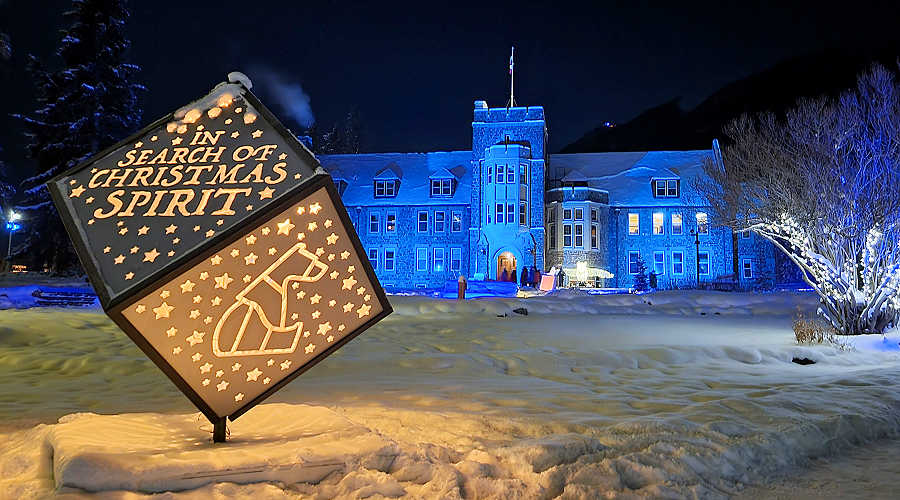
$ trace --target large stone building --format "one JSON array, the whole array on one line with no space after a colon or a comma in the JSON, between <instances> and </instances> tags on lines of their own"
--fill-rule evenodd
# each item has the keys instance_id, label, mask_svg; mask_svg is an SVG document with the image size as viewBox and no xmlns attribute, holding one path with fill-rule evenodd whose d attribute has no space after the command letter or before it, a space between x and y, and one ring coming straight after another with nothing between
<instances>
[{"instance_id":1,"label":"large stone building","mask_svg":"<svg viewBox=\"0 0 900 500\"><path fill-rule=\"evenodd\" d=\"M324 167L331 173L382 284L388 289L437 289L462 274L470 279L495 279L520 273L526 267L542 269L563 268L569 280L614 287L632 287L640 259L656 275L659 288L696 287L698 273L701 283L733 273L733 251L737 251L740 282L745 285L774 278L774 247L752 234L739 235L735 250L730 230L711 226L701 199L691 187L693 178L703 175L702 162L719 157L711 150L573 154L550 154L545 150L548 136L543 107L489 108L485 101L475 101L472 151L330 155L319 156Z\"/></svg>"}]
</instances>

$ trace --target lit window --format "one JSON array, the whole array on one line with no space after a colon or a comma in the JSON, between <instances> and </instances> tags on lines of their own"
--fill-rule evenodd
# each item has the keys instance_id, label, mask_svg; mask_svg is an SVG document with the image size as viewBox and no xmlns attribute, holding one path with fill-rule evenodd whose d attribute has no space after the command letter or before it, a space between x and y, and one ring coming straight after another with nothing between
<instances>
[{"instance_id":1,"label":"lit window","mask_svg":"<svg viewBox=\"0 0 900 500\"><path fill-rule=\"evenodd\" d=\"M698 258L698 262L699 274L704 275L710 275L710 257L708 252L700 252Z\"/></svg>"},{"instance_id":2,"label":"lit window","mask_svg":"<svg viewBox=\"0 0 900 500\"><path fill-rule=\"evenodd\" d=\"M628 255L628 264L629 274L636 275L640 273L639 264L640 256L639 252L635 251L631 251Z\"/></svg>"},{"instance_id":3,"label":"lit window","mask_svg":"<svg viewBox=\"0 0 900 500\"><path fill-rule=\"evenodd\" d=\"M433 272L443 272L445 263L445 248L435 248L433 251Z\"/></svg>"},{"instance_id":4,"label":"lit window","mask_svg":"<svg viewBox=\"0 0 900 500\"><path fill-rule=\"evenodd\" d=\"M380 224L379 213L370 213L369 230L370 233L379 233Z\"/></svg>"},{"instance_id":5,"label":"lit window","mask_svg":"<svg viewBox=\"0 0 900 500\"><path fill-rule=\"evenodd\" d=\"M424 211L420 211L418 214L418 232L428 232L428 212Z\"/></svg>"},{"instance_id":6,"label":"lit window","mask_svg":"<svg viewBox=\"0 0 900 500\"><path fill-rule=\"evenodd\" d=\"M386 215L385 232L396 232L396 212L388 212Z\"/></svg>"},{"instance_id":7,"label":"lit window","mask_svg":"<svg viewBox=\"0 0 900 500\"><path fill-rule=\"evenodd\" d=\"M395 257L396 253L394 249L385 249L384 254L384 271L394 271L395 267Z\"/></svg>"},{"instance_id":8,"label":"lit window","mask_svg":"<svg viewBox=\"0 0 900 500\"><path fill-rule=\"evenodd\" d=\"M583 248L583 224L577 224L574 226L575 232L575 247L579 248Z\"/></svg>"},{"instance_id":9,"label":"lit window","mask_svg":"<svg viewBox=\"0 0 900 500\"><path fill-rule=\"evenodd\" d=\"M499 183L504 183L505 177L505 167L502 165L497 165L496 168L496 182Z\"/></svg>"},{"instance_id":10,"label":"lit window","mask_svg":"<svg viewBox=\"0 0 900 500\"><path fill-rule=\"evenodd\" d=\"M653 213L653 235L664 235L664 213L660 212L655 212L657 213Z\"/></svg>"},{"instance_id":11,"label":"lit window","mask_svg":"<svg viewBox=\"0 0 900 500\"><path fill-rule=\"evenodd\" d=\"M742 259L742 271L744 279L749 279L753 278L753 268L751 259Z\"/></svg>"},{"instance_id":12,"label":"lit window","mask_svg":"<svg viewBox=\"0 0 900 500\"><path fill-rule=\"evenodd\" d=\"M683 227L682 214L678 213L672 213L672 235L681 235L683 232Z\"/></svg>"},{"instance_id":13,"label":"lit window","mask_svg":"<svg viewBox=\"0 0 900 500\"><path fill-rule=\"evenodd\" d=\"M572 247L572 224L563 224L563 247Z\"/></svg>"},{"instance_id":14,"label":"lit window","mask_svg":"<svg viewBox=\"0 0 900 500\"><path fill-rule=\"evenodd\" d=\"M683 252L672 252L672 259L673 275L683 275L684 271L684 256Z\"/></svg>"},{"instance_id":15,"label":"lit window","mask_svg":"<svg viewBox=\"0 0 900 500\"><path fill-rule=\"evenodd\" d=\"M446 224L446 213L442 211L436 211L434 215L434 228L435 232L444 232Z\"/></svg>"},{"instance_id":16,"label":"lit window","mask_svg":"<svg viewBox=\"0 0 900 500\"><path fill-rule=\"evenodd\" d=\"M596 225L591 225L591 248L593 249L597 249L598 247L598 226Z\"/></svg>"},{"instance_id":17,"label":"lit window","mask_svg":"<svg viewBox=\"0 0 900 500\"><path fill-rule=\"evenodd\" d=\"M416 271L427 271L428 257L428 253L427 248L420 248L422 247L416 249Z\"/></svg>"},{"instance_id":18,"label":"lit window","mask_svg":"<svg viewBox=\"0 0 900 500\"><path fill-rule=\"evenodd\" d=\"M698 229L698 234L708 234L709 232L708 215L703 212L697 212L696 217Z\"/></svg>"},{"instance_id":19,"label":"lit window","mask_svg":"<svg viewBox=\"0 0 900 500\"><path fill-rule=\"evenodd\" d=\"M462 213L454 210L451 214L451 232L461 232L462 226Z\"/></svg>"},{"instance_id":20,"label":"lit window","mask_svg":"<svg viewBox=\"0 0 900 500\"><path fill-rule=\"evenodd\" d=\"M628 213L628 235L639 235L639 214L635 213Z\"/></svg>"},{"instance_id":21,"label":"lit window","mask_svg":"<svg viewBox=\"0 0 900 500\"><path fill-rule=\"evenodd\" d=\"M659 276L664 275L665 273L664 252L656 251L658 252L654 252L654 273Z\"/></svg>"},{"instance_id":22,"label":"lit window","mask_svg":"<svg viewBox=\"0 0 900 500\"><path fill-rule=\"evenodd\" d=\"M377 271L379 262L378 255L378 249L373 248L368 250L368 257L373 269Z\"/></svg>"},{"instance_id":23,"label":"lit window","mask_svg":"<svg viewBox=\"0 0 900 500\"><path fill-rule=\"evenodd\" d=\"M397 180L375 180L374 183L375 198L395 197L397 193Z\"/></svg>"},{"instance_id":24,"label":"lit window","mask_svg":"<svg viewBox=\"0 0 900 500\"><path fill-rule=\"evenodd\" d=\"M452 196L452 179L431 179L431 197Z\"/></svg>"},{"instance_id":25,"label":"lit window","mask_svg":"<svg viewBox=\"0 0 900 500\"><path fill-rule=\"evenodd\" d=\"M461 271L461 248L455 247L450 249L451 256L450 257L451 262L450 263L450 271Z\"/></svg>"},{"instance_id":26,"label":"lit window","mask_svg":"<svg viewBox=\"0 0 900 500\"><path fill-rule=\"evenodd\" d=\"M495 222L498 224L502 224L504 220L504 206L502 203L498 203L497 205L496 203L496 218Z\"/></svg>"}]
</instances>

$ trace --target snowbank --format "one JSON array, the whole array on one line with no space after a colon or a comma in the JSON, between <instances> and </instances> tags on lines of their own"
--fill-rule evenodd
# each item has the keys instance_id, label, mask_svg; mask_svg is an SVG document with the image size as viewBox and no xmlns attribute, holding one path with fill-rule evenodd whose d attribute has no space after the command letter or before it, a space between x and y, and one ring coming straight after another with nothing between
<instances>
[{"instance_id":1,"label":"snowbank","mask_svg":"<svg viewBox=\"0 0 900 500\"><path fill-rule=\"evenodd\" d=\"M887 339L859 338L857 351L794 344L790 323L796 308L814 309L814 298L801 294L735 294L708 292L669 292L640 296L583 296L459 301L391 297L396 312L287 387L268 404L257 407L232 425L232 442L212 452L208 428L148 361L99 312L5 311L0 318L0 419L26 418L0 439L0 498L41 496L61 484L79 488L146 492L195 488L171 497L198 498L239 496L335 498L394 497L421 498L542 498L726 497L854 444L900 433L900 396L894 388L900 372L900 352L883 347L898 341L899 331ZM76 414L51 425L33 426L79 410L121 415ZM791 362L792 357L808 357L817 363L803 367ZM312 464L340 464L328 474ZM512 312L524 305L528 317Z\"/></svg>"}]
</instances>

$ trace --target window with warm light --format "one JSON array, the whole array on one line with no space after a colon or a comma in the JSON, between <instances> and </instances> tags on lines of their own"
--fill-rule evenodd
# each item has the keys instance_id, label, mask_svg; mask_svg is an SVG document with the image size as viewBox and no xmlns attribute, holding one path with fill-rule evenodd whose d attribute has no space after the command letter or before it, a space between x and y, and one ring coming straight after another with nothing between
<instances>
[{"instance_id":1,"label":"window with warm light","mask_svg":"<svg viewBox=\"0 0 900 500\"><path fill-rule=\"evenodd\" d=\"M635 213L628 213L628 235L639 235L639 214Z\"/></svg>"},{"instance_id":2,"label":"window with warm light","mask_svg":"<svg viewBox=\"0 0 900 500\"><path fill-rule=\"evenodd\" d=\"M671 217L672 229L672 235L679 235L683 234L683 221L681 213L673 213Z\"/></svg>"},{"instance_id":3,"label":"window with warm light","mask_svg":"<svg viewBox=\"0 0 900 500\"><path fill-rule=\"evenodd\" d=\"M708 215L704 212L697 212L696 216L698 231L699 234L709 234L709 230Z\"/></svg>"},{"instance_id":4,"label":"window with warm light","mask_svg":"<svg viewBox=\"0 0 900 500\"><path fill-rule=\"evenodd\" d=\"M652 217L653 227L653 235L664 235L664 213L660 212L655 212Z\"/></svg>"}]
</instances>

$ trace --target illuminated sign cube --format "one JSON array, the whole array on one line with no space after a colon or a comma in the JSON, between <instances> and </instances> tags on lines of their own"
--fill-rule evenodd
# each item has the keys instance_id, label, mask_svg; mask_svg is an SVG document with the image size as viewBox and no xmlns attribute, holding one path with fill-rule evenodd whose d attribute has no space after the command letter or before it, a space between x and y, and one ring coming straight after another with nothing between
<instances>
[{"instance_id":1,"label":"illuminated sign cube","mask_svg":"<svg viewBox=\"0 0 900 500\"><path fill-rule=\"evenodd\" d=\"M48 185L78 253L106 312L215 425L224 427L225 416L234 419L392 311L331 180L307 149L240 83L220 84L213 92L51 181Z\"/></svg>"}]
</instances>

